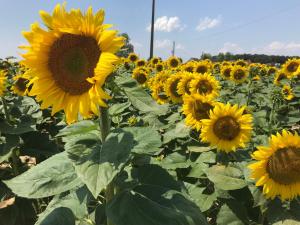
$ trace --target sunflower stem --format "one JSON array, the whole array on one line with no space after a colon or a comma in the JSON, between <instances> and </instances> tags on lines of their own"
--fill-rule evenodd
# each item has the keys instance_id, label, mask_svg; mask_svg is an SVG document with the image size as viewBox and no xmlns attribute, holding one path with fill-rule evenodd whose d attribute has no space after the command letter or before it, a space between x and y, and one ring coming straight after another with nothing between
<instances>
[{"instance_id":1,"label":"sunflower stem","mask_svg":"<svg viewBox=\"0 0 300 225\"><path fill-rule=\"evenodd\" d=\"M4 97L1 97L1 101L3 106L5 116L5 120L6 119L9 124L10 122L10 115L9 114L7 105L5 100Z\"/></svg>"},{"instance_id":2,"label":"sunflower stem","mask_svg":"<svg viewBox=\"0 0 300 225\"><path fill-rule=\"evenodd\" d=\"M250 102L252 94L251 85L252 87L252 80L251 78L247 86L248 91L247 94L247 100L246 105L248 106Z\"/></svg>"}]
</instances>

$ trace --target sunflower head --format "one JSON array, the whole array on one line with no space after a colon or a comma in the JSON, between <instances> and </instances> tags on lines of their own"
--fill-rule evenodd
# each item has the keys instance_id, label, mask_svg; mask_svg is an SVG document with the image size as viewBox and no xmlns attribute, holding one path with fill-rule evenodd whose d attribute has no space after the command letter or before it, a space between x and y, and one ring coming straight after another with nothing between
<instances>
[{"instance_id":1,"label":"sunflower head","mask_svg":"<svg viewBox=\"0 0 300 225\"><path fill-rule=\"evenodd\" d=\"M160 62L156 64L155 67L156 71L159 72L163 71L164 69L164 63Z\"/></svg>"},{"instance_id":2,"label":"sunflower head","mask_svg":"<svg viewBox=\"0 0 300 225\"><path fill-rule=\"evenodd\" d=\"M201 128L203 119L208 119L210 110L212 110L216 104L216 102L209 100L202 96L198 95L185 95L183 98L183 108L182 106L183 114L186 116L185 121L186 124L199 131Z\"/></svg>"},{"instance_id":3,"label":"sunflower head","mask_svg":"<svg viewBox=\"0 0 300 225\"><path fill-rule=\"evenodd\" d=\"M11 88L12 91L16 94L20 96L22 96L26 95L28 91L28 87L27 87L29 83L29 80L25 77L21 75L16 75L18 76L13 77L14 82L15 81L12 87Z\"/></svg>"},{"instance_id":4,"label":"sunflower head","mask_svg":"<svg viewBox=\"0 0 300 225\"><path fill-rule=\"evenodd\" d=\"M140 58L136 55L138 54L132 53L130 53L127 58L132 62L134 63Z\"/></svg>"},{"instance_id":5,"label":"sunflower head","mask_svg":"<svg viewBox=\"0 0 300 225\"><path fill-rule=\"evenodd\" d=\"M170 69L174 69L178 67L181 63L181 61L178 57L174 56L173 56L169 58L168 57L167 64Z\"/></svg>"},{"instance_id":6,"label":"sunflower head","mask_svg":"<svg viewBox=\"0 0 300 225\"><path fill-rule=\"evenodd\" d=\"M0 97L3 96L6 89L6 82L7 78L6 77L6 72L5 74L4 70L0 70Z\"/></svg>"},{"instance_id":7,"label":"sunflower head","mask_svg":"<svg viewBox=\"0 0 300 225\"><path fill-rule=\"evenodd\" d=\"M277 72L277 68L272 66L273 67L269 67L268 70L267 74L269 75L273 75Z\"/></svg>"},{"instance_id":8,"label":"sunflower head","mask_svg":"<svg viewBox=\"0 0 300 225\"><path fill-rule=\"evenodd\" d=\"M282 84L281 83L284 79L288 79L288 75L282 70L278 70L280 71L277 71L275 76L274 79L274 84L278 86Z\"/></svg>"},{"instance_id":9,"label":"sunflower head","mask_svg":"<svg viewBox=\"0 0 300 225\"><path fill-rule=\"evenodd\" d=\"M99 106L106 107L105 100L111 97L102 89L106 79L114 69L114 65L118 63L119 58L113 54L118 51L124 44L124 37L117 37L117 31L107 29L110 25L103 25L104 15L104 11L101 10L94 14L91 7L84 13L79 10L72 9L69 13L65 9L65 5L62 6L58 4L51 15L43 11L39 12L47 29L43 29L36 23L31 26L31 31L22 33L29 42L29 46L22 47L28 52L22 55L24 59L23 64L35 73L32 83L32 88L28 94L36 96L37 100L42 101L41 108L47 108L52 105L52 115L61 110L65 110L67 122L71 123L77 120L79 112L83 118L87 118L91 116L91 112L98 114L98 110Z\"/></svg>"},{"instance_id":10,"label":"sunflower head","mask_svg":"<svg viewBox=\"0 0 300 225\"><path fill-rule=\"evenodd\" d=\"M159 63L160 61L161 63L161 58L157 57L153 57L150 61L150 63L154 68L155 66L155 65Z\"/></svg>"},{"instance_id":11,"label":"sunflower head","mask_svg":"<svg viewBox=\"0 0 300 225\"><path fill-rule=\"evenodd\" d=\"M243 83L247 78L249 74L249 72L248 68L241 66L237 65L233 67L231 71L231 80L232 80L236 83Z\"/></svg>"},{"instance_id":12,"label":"sunflower head","mask_svg":"<svg viewBox=\"0 0 300 225\"><path fill-rule=\"evenodd\" d=\"M230 65L225 65L221 67L221 75L224 79L229 80L230 80L231 76L231 74L232 66Z\"/></svg>"},{"instance_id":13,"label":"sunflower head","mask_svg":"<svg viewBox=\"0 0 300 225\"><path fill-rule=\"evenodd\" d=\"M235 64L236 65L244 67L248 65L249 64L245 61L241 59L240 59L236 61Z\"/></svg>"},{"instance_id":14,"label":"sunflower head","mask_svg":"<svg viewBox=\"0 0 300 225\"><path fill-rule=\"evenodd\" d=\"M171 75L166 81L164 88L166 95L170 98L173 103L181 103L182 101L182 95L178 93L178 85L182 77L182 73L178 73Z\"/></svg>"},{"instance_id":15,"label":"sunflower head","mask_svg":"<svg viewBox=\"0 0 300 225\"><path fill-rule=\"evenodd\" d=\"M291 200L300 195L300 138L297 133L294 134L284 129L281 134L272 135L269 141L269 146L259 146L251 157L258 161L248 166L250 167L251 173L251 177L256 180L256 186L263 186L263 192L267 198L275 199L276 195L280 197L282 201L287 200Z\"/></svg>"},{"instance_id":16,"label":"sunflower head","mask_svg":"<svg viewBox=\"0 0 300 225\"><path fill-rule=\"evenodd\" d=\"M210 73L212 68L212 66L210 62L205 60L201 61L200 61L195 64L194 68L194 72L202 74L206 73Z\"/></svg>"},{"instance_id":17,"label":"sunflower head","mask_svg":"<svg viewBox=\"0 0 300 225\"><path fill-rule=\"evenodd\" d=\"M288 76L288 77L292 77L293 75L297 70L300 64L300 59L292 58L294 59L287 59L289 60L285 62L282 66L282 68Z\"/></svg>"},{"instance_id":18,"label":"sunflower head","mask_svg":"<svg viewBox=\"0 0 300 225\"><path fill-rule=\"evenodd\" d=\"M182 77L178 84L177 89L178 87L178 93L183 96L185 95L189 95L191 94L190 89L190 82L194 79L196 75L193 73L188 72L184 71L179 73L183 74L182 75Z\"/></svg>"},{"instance_id":19,"label":"sunflower head","mask_svg":"<svg viewBox=\"0 0 300 225\"><path fill-rule=\"evenodd\" d=\"M240 107L240 108L236 105L218 103L210 112L209 119L202 120L201 139L203 142L207 142L218 149L219 151L230 152L235 150L240 147L244 148L246 143L250 140L252 128L252 115L244 113L244 107Z\"/></svg>"},{"instance_id":20,"label":"sunflower head","mask_svg":"<svg viewBox=\"0 0 300 225\"><path fill-rule=\"evenodd\" d=\"M284 85L281 91L282 94L284 98L285 99L289 101L293 99L294 97L293 91L291 87L288 85Z\"/></svg>"},{"instance_id":21,"label":"sunflower head","mask_svg":"<svg viewBox=\"0 0 300 225\"><path fill-rule=\"evenodd\" d=\"M190 83L190 92L193 94L198 94L202 96L204 96L209 99L212 99L218 96L220 87L219 82L210 74L206 73L199 76L196 76Z\"/></svg>"},{"instance_id":22,"label":"sunflower head","mask_svg":"<svg viewBox=\"0 0 300 225\"><path fill-rule=\"evenodd\" d=\"M149 72L146 68L142 67L138 67L134 69L132 74L132 78L136 80L140 85L145 85L147 83Z\"/></svg>"},{"instance_id":23,"label":"sunflower head","mask_svg":"<svg viewBox=\"0 0 300 225\"><path fill-rule=\"evenodd\" d=\"M188 62L183 65L182 64L181 70L192 73L194 71L195 63L194 61L190 61Z\"/></svg>"},{"instance_id":24,"label":"sunflower head","mask_svg":"<svg viewBox=\"0 0 300 225\"><path fill-rule=\"evenodd\" d=\"M146 66L147 63L144 59L140 59L136 61L136 66L138 67L142 67Z\"/></svg>"}]
</instances>

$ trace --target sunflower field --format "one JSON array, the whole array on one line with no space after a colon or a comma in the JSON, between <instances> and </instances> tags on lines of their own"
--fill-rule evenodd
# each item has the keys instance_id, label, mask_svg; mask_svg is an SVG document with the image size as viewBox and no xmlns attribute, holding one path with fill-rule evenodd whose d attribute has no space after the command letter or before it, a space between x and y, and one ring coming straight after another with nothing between
<instances>
[{"instance_id":1,"label":"sunflower field","mask_svg":"<svg viewBox=\"0 0 300 225\"><path fill-rule=\"evenodd\" d=\"M92 7L84 12L76 9L66 10L64 5L57 5L52 13L41 11L42 26L37 23L32 24L30 31L22 32L29 44L20 47L24 50L21 61L17 62L9 58L0 60L0 225L209 225L287 225L300 224L300 114L300 59L292 58L281 65L267 65L243 60L216 62L208 60L190 60L184 63L179 57L173 56L166 60L156 56L146 61L133 52L125 57L119 57L124 45L124 38L108 24L104 24L104 11L93 12Z\"/></svg>"}]
</instances>

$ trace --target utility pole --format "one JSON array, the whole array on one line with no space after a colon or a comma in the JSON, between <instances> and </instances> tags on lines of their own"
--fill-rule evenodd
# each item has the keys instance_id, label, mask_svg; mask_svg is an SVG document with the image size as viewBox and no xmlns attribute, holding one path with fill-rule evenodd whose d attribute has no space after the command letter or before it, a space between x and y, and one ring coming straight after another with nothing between
<instances>
[{"instance_id":1,"label":"utility pole","mask_svg":"<svg viewBox=\"0 0 300 225\"><path fill-rule=\"evenodd\" d=\"M152 13L151 28L151 32L150 47L150 59L153 58L153 49L154 45L153 47L154 43L154 27L155 11L155 0L152 0Z\"/></svg>"},{"instance_id":2,"label":"utility pole","mask_svg":"<svg viewBox=\"0 0 300 225\"><path fill-rule=\"evenodd\" d=\"M172 56L175 56L175 41L173 41L172 54Z\"/></svg>"}]
</instances>

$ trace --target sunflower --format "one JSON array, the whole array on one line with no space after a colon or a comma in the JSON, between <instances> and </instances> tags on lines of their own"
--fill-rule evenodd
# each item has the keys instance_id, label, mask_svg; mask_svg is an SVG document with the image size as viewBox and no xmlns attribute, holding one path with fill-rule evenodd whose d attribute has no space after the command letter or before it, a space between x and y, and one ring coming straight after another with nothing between
<instances>
[{"instance_id":1,"label":"sunflower","mask_svg":"<svg viewBox=\"0 0 300 225\"><path fill-rule=\"evenodd\" d=\"M240 107L240 108L236 105L231 106L228 102L226 105L222 103L218 103L210 112L209 119L202 120L201 139L203 142L207 142L211 144L211 146L217 147L219 151L229 152L234 151L239 147L245 148L245 143L249 142L251 136L252 126L252 115L245 113L245 107Z\"/></svg>"},{"instance_id":2,"label":"sunflower","mask_svg":"<svg viewBox=\"0 0 300 225\"><path fill-rule=\"evenodd\" d=\"M155 67L155 65L159 63L160 61L161 63L161 59L158 57L154 57L150 60L150 64Z\"/></svg>"},{"instance_id":3,"label":"sunflower","mask_svg":"<svg viewBox=\"0 0 300 225\"><path fill-rule=\"evenodd\" d=\"M211 72L212 66L210 65L212 64L205 60L202 61L200 61L195 64L194 68L194 72L202 74Z\"/></svg>"},{"instance_id":4,"label":"sunflower","mask_svg":"<svg viewBox=\"0 0 300 225\"><path fill-rule=\"evenodd\" d=\"M180 73L182 74L182 76L181 80L179 82L177 87L178 89L178 93L181 95L185 95L185 94L189 95L191 94L190 89L190 82L195 78L195 74L193 73L188 72L184 71Z\"/></svg>"},{"instance_id":5,"label":"sunflower","mask_svg":"<svg viewBox=\"0 0 300 225\"><path fill-rule=\"evenodd\" d=\"M156 71L159 72L163 71L164 69L164 63L160 62L156 64L155 67Z\"/></svg>"},{"instance_id":6,"label":"sunflower","mask_svg":"<svg viewBox=\"0 0 300 225\"><path fill-rule=\"evenodd\" d=\"M229 80L231 78L231 74L232 66L230 65L225 65L221 67L221 75L224 79Z\"/></svg>"},{"instance_id":7,"label":"sunflower","mask_svg":"<svg viewBox=\"0 0 300 225\"><path fill-rule=\"evenodd\" d=\"M142 67L138 67L134 69L132 73L132 78L136 80L139 84L145 86L146 83L148 79L148 76L149 72L146 68Z\"/></svg>"},{"instance_id":8,"label":"sunflower","mask_svg":"<svg viewBox=\"0 0 300 225\"><path fill-rule=\"evenodd\" d=\"M78 10L72 9L69 13L65 9L65 4L62 6L58 4L51 15L44 11L40 12L43 22L48 29L44 30L36 23L31 26L31 31L22 33L31 45L21 47L27 51L23 56L23 64L33 71L35 75L32 88L29 94L36 97L37 101L42 101L41 108L47 108L52 105L52 115L61 110L65 111L67 123L75 122L78 118L78 112L84 118L90 117L92 113L99 114L98 106L106 107L105 99L111 98L102 88L106 79L114 69L114 65L119 61L118 57L113 54L124 45L124 37L117 37L117 31L111 30L105 30L112 25L103 25L104 15L104 11L100 10L94 15L91 6L85 14Z\"/></svg>"},{"instance_id":9,"label":"sunflower","mask_svg":"<svg viewBox=\"0 0 300 225\"><path fill-rule=\"evenodd\" d=\"M242 66L243 67L247 66L247 62L241 59L238 59L235 63L235 65Z\"/></svg>"},{"instance_id":10,"label":"sunflower","mask_svg":"<svg viewBox=\"0 0 300 225\"><path fill-rule=\"evenodd\" d=\"M2 70L0 70L0 97L3 96L6 89L6 75L4 71Z\"/></svg>"},{"instance_id":11,"label":"sunflower","mask_svg":"<svg viewBox=\"0 0 300 225\"><path fill-rule=\"evenodd\" d=\"M27 85L29 84L29 80L23 76L22 75L18 75L14 77L13 78L14 82L15 81L12 87L11 88L12 91L16 94L20 96L23 96L27 94L28 92Z\"/></svg>"},{"instance_id":12,"label":"sunflower","mask_svg":"<svg viewBox=\"0 0 300 225\"><path fill-rule=\"evenodd\" d=\"M198 94L203 96L209 99L212 99L218 96L220 87L219 82L211 75L207 73L206 73L199 76L195 76L195 77L190 83L190 92L193 94Z\"/></svg>"},{"instance_id":13,"label":"sunflower","mask_svg":"<svg viewBox=\"0 0 300 225\"><path fill-rule=\"evenodd\" d=\"M164 85L158 84L157 85L153 85L151 88L152 92L152 96L155 101L159 104L164 104L169 102L169 98L168 97L165 93L164 89Z\"/></svg>"},{"instance_id":14,"label":"sunflower","mask_svg":"<svg viewBox=\"0 0 300 225\"><path fill-rule=\"evenodd\" d=\"M300 136L296 133L294 134L288 131L284 130L280 133L271 136L269 140L269 146L259 146L252 156L257 162L249 165L251 172L251 178L256 179L256 186L263 186L263 192L267 198L275 199L276 195L280 197L282 201L287 200L291 200L300 195Z\"/></svg>"},{"instance_id":15,"label":"sunflower","mask_svg":"<svg viewBox=\"0 0 300 225\"><path fill-rule=\"evenodd\" d=\"M179 58L175 56L171 56L166 62L168 66L170 69L174 69L178 67L181 63L180 59Z\"/></svg>"},{"instance_id":16,"label":"sunflower","mask_svg":"<svg viewBox=\"0 0 300 225\"><path fill-rule=\"evenodd\" d=\"M167 79L165 85L164 84L164 89L166 94L171 100L174 103L181 103L182 101L182 95L178 93L178 84L180 81L182 77L182 73L177 73L175 74L174 74Z\"/></svg>"},{"instance_id":17,"label":"sunflower","mask_svg":"<svg viewBox=\"0 0 300 225\"><path fill-rule=\"evenodd\" d=\"M259 81L261 79L259 75L257 75L253 77L252 80L257 81Z\"/></svg>"},{"instance_id":18,"label":"sunflower","mask_svg":"<svg viewBox=\"0 0 300 225\"><path fill-rule=\"evenodd\" d=\"M276 72L274 79L274 84L278 86L280 85L282 80L287 79L288 79L288 75L286 74L284 70L280 70Z\"/></svg>"},{"instance_id":19,"label":"sunflower","mask_svg":"<svg viewBox=\"0 0 300 225\"><path fill-rule=\"evenodd\" d=\"M132 53L130 53L127 58L132 62L134 63L140 58L136 55L138 54Z\"/></svg>"},{"instance_id":20,"label":"sunflower","mask_svg":"<svg viewBox=\"0 0 300 225\"><path fill-rule=\"evenodd\" d=\"M282 95L283 95L284 99L288 100L292 100L294 97L294 96L292 88L288 85L284 85L281 91Z\"/></svg>"},{"instance_id":21,"label":"sunflower","mask_svg":"<svg viewBox=\"0 0 300 225\"><path fill-rule=\"evenodd\" d=\"M146 66L147 63L144 59L140 59L136 61L136 66L138 67L142 67Z\"/></svg>"},{"instance_id":22,"label":"sunflower","mask_svg":"<svg viewBox=\"0 0 300 225\"><path fill-rule=\"evenodd\" d=\"M181 66L181 70L188 72L192 72L191 73L194 71L195 63L194 61L190 61L186 63Z\"/></svg>"},{"instance_id":23,"label":"sunflower","mask_svg":"<svg viewBox=\"0 0 300 225\"><path fill-rule=\"evenodd\" d=\"M277 72L277 68L272 66L273 67L269 67L268 70L267 74L269 75L273 75Z\"/></svg>"},{"instance_id":24,"label":"sunflower","mask_svg":"<svg viewBox=\"0 0 300 225\"><path fill-rule=\"evenodd\" d=\"M199 95L185 95L183 98L183 108L182 106L183 114L186 116L185 121L186 124L199 131L201 128L203 119L208 119L209 117L209 111L212 110L216 103L212 100L208 100L204 97Z\"/></svg>"},{"instance_id":25,"label":"sunflower","mask_svg":"<svg viewBox=\"0 0 300 225\"><path fill-rule=\"evenodd\" d=\"M297 70L300 64L300 59L292 58L294 59L287 59L289 60L285 62L282 66L283 72L284 70L286 74L287 74L290 79Z\"/></svg>"},{"instance_id":26,"label":"sunflower","mask_svg":"<svg viewBox=\"0 0 300 225\"><path fill-rule=\"evenodd\" d=\"M236 83L243 83L247 78L249 74L249 72L248 68L237 65L233 67L231 71L231 80L232 80Z\"/></svg>"}]
</instances>

